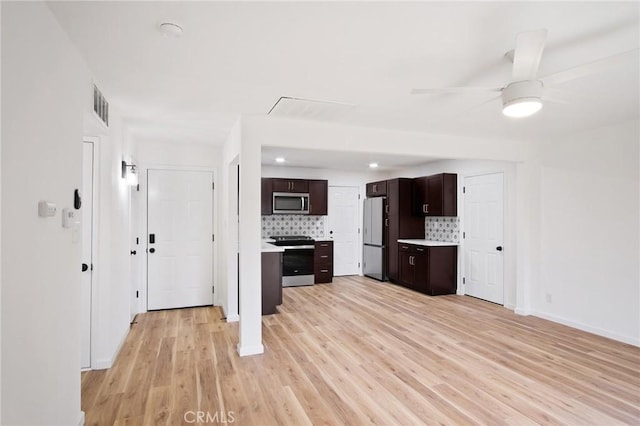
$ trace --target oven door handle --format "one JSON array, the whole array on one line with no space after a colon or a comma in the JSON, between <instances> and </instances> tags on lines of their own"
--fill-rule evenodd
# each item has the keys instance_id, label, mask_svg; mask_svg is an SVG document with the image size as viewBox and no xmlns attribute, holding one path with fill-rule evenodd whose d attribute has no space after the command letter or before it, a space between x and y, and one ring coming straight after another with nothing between
<instances>
[{"instance_id":1,"label":"oven door handle","mask_svg":"<svg viewBox=\"0 0 640 426\"><path fill-rule=\"evenodd\" d=\"M285 250L292 250L309 249L313 249L316 247L313 245L303 245L299 246L279 246Z\"/></svg>"}]
</instances>

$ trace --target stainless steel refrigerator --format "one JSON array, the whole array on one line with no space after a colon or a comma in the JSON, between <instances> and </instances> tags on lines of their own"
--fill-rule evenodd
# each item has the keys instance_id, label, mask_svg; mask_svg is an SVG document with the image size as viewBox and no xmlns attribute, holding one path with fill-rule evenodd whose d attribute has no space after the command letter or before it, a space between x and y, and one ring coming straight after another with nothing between
<instances>
[{"instance_id":1,"label":"stainless steel refrigerator","mask_svg":"<svg viewBox=\"0 0 640 426\"><path fill-rule=\"evenodd\" d=\"M363 253L363 269L364 275L384 282L387 278L386 274L385 255L385 219L386 197L373 197L364 200Z\"/></svg>"}]
</instances>

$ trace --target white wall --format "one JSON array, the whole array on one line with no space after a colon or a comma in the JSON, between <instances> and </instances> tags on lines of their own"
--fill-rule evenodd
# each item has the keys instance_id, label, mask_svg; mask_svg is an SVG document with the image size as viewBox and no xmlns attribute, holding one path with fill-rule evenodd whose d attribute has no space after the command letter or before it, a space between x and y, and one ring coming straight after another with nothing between
<instances>
[{"instance_id":1,"label":"white wall","mask_svg":"<svg viewBox=\"0 0 640 426\"><path fill-rule=\"evenodd\" d=\"M1 150L2 132L2 101L0 98L0 222L1 224L2 213L2 192L1 188L2 178L1 180L2 172ZM2 420L2 379L1 381L2 373L2 331L2 316L0 313L0 423ZM2 262L0 261L0 311L1 313L2 299L1 295L2 293L2 287L1 283L2 271ZM0 243L2 240L2 226L0 226ZM2 68L0 65L0 83L2 80ZM0 23L2 19L2 8L0 5ZM2 42L2 35L0 30L0 46ZM2 258L1 243L0 244L0 259Z\"/></svg>"},{"instance_id":2,"label":"white wall","mask_svg":"<svg viewBox=\"0 0 640 426\"><path fill-rule=\"evenodd\" d=\"M61 227L61 208L72 208L73 190L81 187L81 163L83 128L83 113L89 106L86 102L91 81L87 68L45 4L41 3L12 3L2 2L2 292L2 424L57 425L76 425L80 420L80 327L80 242L72 242L72 231ZM39 218L36 212L39 199L57 203L58 211L54 218Z\"/></svg>"},{"instance_id":3,"label":"white wall","mask_svg":"<svg viewBox=\"0 0 640 426\"><path fill-rule=\"evenodd\" d=\"M245 125L241 119L241 137L239 161L240 166L239 181L239 230L238 234L239 244L239 283L240 287L239 298L240 319L238 353L243 356L263 353L261 319L262 315L261 278L261 210L260 202L261 194L261 145L257 139L250 137L245 137Z\"/></svg>"},{"instance_id":4,"label":"white wall","mask_svg":"<svg viewBox=\"0 0 640 426\"><path fill-rule=\"evenodd\" d=\"M425 176L440 173L456 173L458 177L458 191L457 198L458 214L461 224L461 232L464 231L464 195L462 191L465 177L481 174L500 172L504 174L505 187L504 226L504 306L511 309L515 309L516 303L516 254L517 242L516 219L516 197L517 191L516 164L512 162L479 160L442 160L428 163L422 166L403 169L387 175L383 178L404 177L414 177ZM464 294L464 285L461 278L464 274L463 264L463 247L464 241L461 234L461 245L458 254L458 274L457 285L459 294Z\"/></svg>"},{"instance_id":5,"label":"white wall","mask_svg":"<svg viewBox=\"0 0 640 426\"><path fill-rule=\"evenodd\" d=\"M138 312L146 312L146 251L145 253L147 206L146 202L147 186L147 169L154 169L212 171L216 188L214 192L213 231L216 238L213 251L213 264L215 293L214 294L214 305L221 304L221 297L223 277L220 265L220 261L224 254L221 250L220 225L222 212L220 206L222 186L219 170L222 162L222 153L220 148L212 145L204 144L158 142L158 141L134 141L134 153L133 157L140 170L139 182L141 191L133 191L133 202L137 204L135 210L139 216L139 225L137 235L140 239L137 256L134 260L139 262L140 278L137 284L137 289L140 293ZM135 292L136 284L130 290Z\"/></svg>"},{"instance_id":6,"label":"white wall","mask_svg":"<svg viewBox=\"0 0 640 426\"><path fill-rule=\"evenodd\" d=\"M221 246L224 257L220 263L220 302L228 322L234 322L239 320L238 305L238 270L237 266L238 244L238 234L237 189L238 185L237 172L237 166L239 161L241 138L241 125L239 119L233 127L223 148L221 171L220 197L222 201L220 209L221 213Z\"/></svg>"},{"instance_id":7,"label":"white wall","mask_svg":"<svg viewBox=\"0 0 640 426\"><path fill-rule=\"evenodd\" d=\"M131 248L129 231L130 225L131 189L121 177L121 160L131 161L131 139L115 106L110 104L110 124L108 129L98 123L93 113L85 113L84 131L85 135L96 139L95 187L94 219L97 233L94 237L95 243L92 304L92 368L97 369L109 368L113 363L121 345L129 331L131 264L129 252ZM110 95L103 91L108 100Z\"/></svg>"},{"instance_id":8,"label":"white wall","mask_svg":"<svg viewBox=\"0 0 640 426\"><path fill-rule=\"evenodd\" d=\"M532 292L532 308L538 315L640 346L640 277L639 270L640 250L639 246L640 138L639 124L637 120L582 133L539 142L538 151L540 166L540 283Z\"/></svg>"},{"instance_id":9,"label":"white wall","mask_svg":"<svg viewBox=\"0 0 640 426\"><path fill-rule=\"evenodd\" d=\"M399 131L384 129L340 125L313 121L295 120L265 116L251 116L243 118L245 133L248 138L255 138L261 145L302 149L319 149L333 151L343 151L403 155L428 156L434 158L477 159L512 161L521 161L529 157L529 145L524 141L486 139Z\"/></svg>"},{"instance_id":10,"label":"white wall","mask_svg":"<svg viewBox=\"0 0 640 426\"><path fill-rule=\"evenodd\" d=\"M242 356L262 353L264 349L262 344L261 297L261 261L260 170L261 151L259 142L254 139L244 137L244 126L242 120L238 120L233 127L223 148L223 166L222 164L224 209L223 219L224 223L223 238L226 258L224 263L225 287L225 298L223 306L228 321L238 320L237 306L239 305L239 340L236 351ZM239 268L237 267L236 253L239 253ZM240 166L239 179L237 169L238 163Z\"/></svg>"}]
</instances>

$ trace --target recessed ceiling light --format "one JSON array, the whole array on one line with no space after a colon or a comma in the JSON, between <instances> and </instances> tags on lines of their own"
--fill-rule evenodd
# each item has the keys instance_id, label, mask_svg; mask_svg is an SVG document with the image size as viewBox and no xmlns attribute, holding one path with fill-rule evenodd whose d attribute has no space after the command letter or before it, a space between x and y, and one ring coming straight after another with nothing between
<instances>
[{"instance_id":1,"label":"recessed ceiling light","mask_svg":"<svg viewBox=\"0 0 640 426\"><path fill-rule=\"evenodd\" d=\"M275 157L275 161L278 163L283 163L285 162L285 158L281 157L277 157L276 159Z\"/></svg>"},{"instance_id":2,"label":"recessed ceiling light","mask_svg":"<svg viewBox=\"0 0 640 426\"><path fill-rule=\"evenodd\" d=\"M374 163L370 163L369 166L371 168L376 168L378 167L378 163L372 162Z\"/></svg>"},{"instance_id":3,"label":"recessed ceiling light","mask_svg":"<svg viewBox=\"0 0 640 426\"><path fill-rule=\"evenodd\" d=\"M182 36L183 32L183 28L179 25L175 23L169 22L164 22L159 25L159 30L164 36L177 38Z\"/></svg>"}]
</instances>

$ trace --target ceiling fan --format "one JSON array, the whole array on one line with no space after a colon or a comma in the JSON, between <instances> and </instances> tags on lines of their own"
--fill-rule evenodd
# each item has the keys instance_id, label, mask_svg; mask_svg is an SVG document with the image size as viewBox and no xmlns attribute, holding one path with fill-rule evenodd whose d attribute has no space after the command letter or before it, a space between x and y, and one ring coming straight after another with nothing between
<instances>
[{"instance_id":1,"label":"ceiling fan","mask_svg":"<svg viewBox=\"0 0 640 426\"><path fill-rule=\"evenodd\" d=\"M547 35L547 29L523 32L516 35L516 42L514 50L508 52L504 55L513 62L512 77L511 81L503 87L494 88L484 87L456 87L421 89L413 89L410 94L435 94L458 93L487 92L501 93L487 102L501 97L503 105L503 114L510 117L525 117L537 113L542 107L542 100L543 90L588 75L598 73L625 60L630 56L637 53L639 49L634 49L588 63L543 77L537 77L537 74Z\"/></svg>"}]
</instances>

